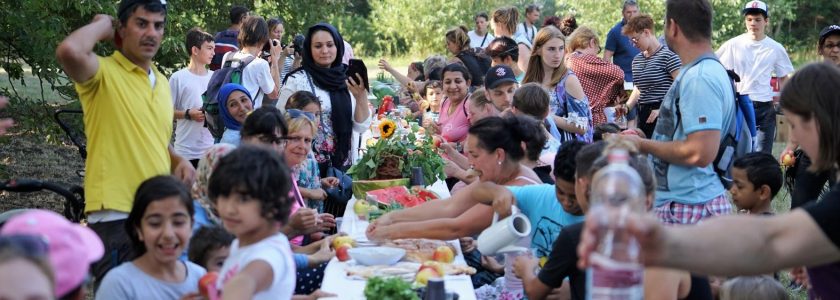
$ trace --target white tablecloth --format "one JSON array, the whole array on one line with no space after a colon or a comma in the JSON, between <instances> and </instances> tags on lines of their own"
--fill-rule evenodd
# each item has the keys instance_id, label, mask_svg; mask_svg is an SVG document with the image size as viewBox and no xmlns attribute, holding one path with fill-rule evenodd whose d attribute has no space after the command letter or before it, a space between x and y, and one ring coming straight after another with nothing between
<instances>
[{"instance_id":1,"label":"white tablecloth","mask_svg":"<svg viewBox=\"0 0 840 300\"><path fill-rule=\"evenodd\" d=\"M337 295L334 299L364 299L363 292L366 282L362 280L351 280L346 276L345 269L347 262L339 262L337 258L333 258L326 268L321 289L323 291L332 293ZM356 240L366 240L365 231L369 223L358 219L352 208L356 200L351 198L344 213L340 231L347 233ZM467 300L476 299L470 278L467 274L458 276L446 276L444 279L447 291L457 293L460 300ZM443 198L448 198L450 195L445 183L439 180L429 188ZM464 258L457 240L448 242L458 249L458 254L455 259L455 263L465 264Z\"/></svg>"}]
</instances>

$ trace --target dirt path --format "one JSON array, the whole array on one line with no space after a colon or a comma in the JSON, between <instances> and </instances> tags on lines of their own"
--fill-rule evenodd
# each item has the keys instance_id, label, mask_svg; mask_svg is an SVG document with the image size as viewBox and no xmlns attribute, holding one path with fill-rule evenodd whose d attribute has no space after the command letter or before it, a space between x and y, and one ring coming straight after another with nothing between
<instances>
[{"instance_id":1,"label":"dirt path","mask_svg":"<svg viewBox=\"0 0 840 300\"><path fill-rule=\"evenodd\" d=\"M82 179L76 175L76 170L84 169L84 164L75 147L64 145L50 145L43 142L43 138L25 135L13 134L8 136L0 137L0 181L16 178L46 180L66 184L82 185ZM49 209L61 213L63 206L63 198L50 192L18 193L0 192L0 212L18 208L40 208Z\"/></svg>"}]
</instances>

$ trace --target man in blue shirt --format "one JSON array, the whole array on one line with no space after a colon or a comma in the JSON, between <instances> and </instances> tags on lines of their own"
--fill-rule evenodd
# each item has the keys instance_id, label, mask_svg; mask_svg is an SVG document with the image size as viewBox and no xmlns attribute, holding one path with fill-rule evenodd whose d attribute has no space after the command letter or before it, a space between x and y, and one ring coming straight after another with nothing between
<instances>
[{"instance_id":1,"label":"man in blue shirt","mask_svg":"<svg viewBox=\"0 0 840 300\"><path fill-rule=\"evenodd\" d=\"M725 190L712 166L717 154L722 132L727 132L735 113L735 102L731 82L724 67L717 61L711 45L712 21L712 7L706 0L683 1L668 1L666 13L665 39L670 49L679 55L683 65L671 88L666 95L661 105L658 123L650 140L633 135L623 136L636 142L642 152L651 154L657 186L654 210L661 222L669 224L693 224L712 216L731 213L731 206L725 195Z\"/></svg>"},{"instance_id":2,"label":"man in blue shirt","mask_svg":"<svg viewBox=\"0 0 840 300\"><path fill-rule=\"evenodd\" d=\"M633 82L632 71L632 60L640 51L632 44L628 37L622 35L622 28L627 22L631 18L639 14L639 8L636 0L625 0L622 11L623 19L620 21L608 32L603 59L608 62L612 62L620 67L624 72L624 81L629 82Z\"/></svg>"},{"instance_id":3,"label":"man in blue shirt","mask_svg":"<svg viewBox=\"0 0 840 300\"><path fill-rule=\"evenodd\" d=\"M225 30L218 32L214 37L215 45L214 56L209 67L209 69L214 71L220 69L225 53L239 50L238 35L242 24L245 18L249 16L249 11L245 6L233 5L230 10L230 19L231 25Z\"/></svg>"}]
</instances>

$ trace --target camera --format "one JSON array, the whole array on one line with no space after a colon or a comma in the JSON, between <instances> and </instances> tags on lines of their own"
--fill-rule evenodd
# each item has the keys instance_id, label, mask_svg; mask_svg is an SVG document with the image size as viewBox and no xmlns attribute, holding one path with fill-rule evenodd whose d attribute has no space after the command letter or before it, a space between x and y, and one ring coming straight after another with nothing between
<instances>
[{"instance_id":1,"label":"camera","mask_svg":"<svg viewBox=\"0 0 840 300\"><path fill-rule=\"evenodd\" d=\"M301 34L296 34L298 35L295 35L293 40L293 44L295 55L299 55L303 52L303 48L305 37L305 36Z\"/></svg>"},{"instance_id":2,"label":"camera","mask_svg":"<svg viewBox=\"0 0 840 300\"><path fill-rule=\"evenodd\" d=\"M274 39L269 39L264 45L262 49L262 55L260 55L264 58L269 57L271 56L270 52L271 48L272 45L276 46L280 43L278 40Z\"/></svg>"}]
</instances>

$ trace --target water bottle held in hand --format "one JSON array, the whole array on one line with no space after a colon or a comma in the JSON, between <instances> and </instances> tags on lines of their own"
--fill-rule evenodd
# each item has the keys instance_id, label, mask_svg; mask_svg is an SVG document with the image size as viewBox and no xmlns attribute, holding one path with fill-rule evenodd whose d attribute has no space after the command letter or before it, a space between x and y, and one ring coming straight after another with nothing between
<instances>
[{"instance_id":1,"label":"water bottle held in hand","mask_svg":"<svg viewBox=\"0 0 840 300\"><path fill-rule=\"evenodd\" d=\"M625 223L626 217L630 214L642 214L645 210L645 192L644 185L638 173L628 163L630 154L625 150L612 150L608 155L609 164L593 176L591 199L594 211L599 211L601 218L597 220L601 229L598 234L599 244L597 251L590 255L591 266L587 270L587 299L643 299L643 275L644 269L640 262L638 241L626 230Z\"/></svg>"}]
</instances>

